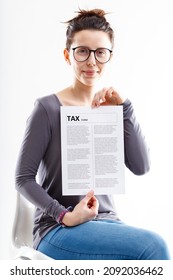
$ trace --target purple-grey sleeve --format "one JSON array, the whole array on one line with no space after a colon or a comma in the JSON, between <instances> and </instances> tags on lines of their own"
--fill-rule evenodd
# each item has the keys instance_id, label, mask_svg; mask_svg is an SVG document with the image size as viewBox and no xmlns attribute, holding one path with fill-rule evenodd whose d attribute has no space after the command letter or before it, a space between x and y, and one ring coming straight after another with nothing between
<instances>
[{"instance_id":1,"label":"purple-grey sleeve","mask_svg":"<svg viewBox=\"0 0 173 280\"><path fill-rule=\"evenodd\" d=\"M27 122L25 134L22 145L20 150L15 173L16 189L23 195L32 203L39 208L45 213L57 220L61 212L65 210L65 207L59 204L59 202L48 195L46 191L36 182L36 177L39 165L43 157L50 140L51 134L51 128L46 110L39 102L37 102L31 115L28 119Z\"/></svg>"},{"instance_id":2,"label":"purple-grey sleeve","mask_svg":"<svg viewBox=\"0 0 173 280\"><path fill-rule=\"evenodd\" d=\"M145 138L141 130L141 128L137 120L136 119L134 111L133 106L130 100L126 100L124 104L123 103L124 123L124 135L125 163L128 168L132 172L136 175L142 175L148 172L150 168L150 164L149 149L146 142Z\"/></svg>"}]
</instances>

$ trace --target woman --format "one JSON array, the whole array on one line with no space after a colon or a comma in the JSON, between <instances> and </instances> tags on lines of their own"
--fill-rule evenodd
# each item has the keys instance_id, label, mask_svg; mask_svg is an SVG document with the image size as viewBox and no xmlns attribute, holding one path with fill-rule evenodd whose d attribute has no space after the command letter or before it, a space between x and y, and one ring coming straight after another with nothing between
<instances>
[{"instance_id":1,"label":"woman","mask_svg":"<svg viewBox=\"0 0 173 280\"><path fill-rule=\"evenodd\" d=\"M93 191L88 192L85 196L62 196L60 130L60 106L88 106L97 107L105 105L123 105L124 127L125 165L135 174L139 176L149 171L149 159L147 147L139 125L135 117L133 107L129 99L124 98L111 87L102 89L96 93L95 87L98 81L102 76L113 55L114 39L114 34L103 10L96 9L88 11L80 10L77 16L67 22L66 45L64 52L65 61L72 67L74 74L73 84L57 93L38 99L28 122L16 169L16 189L37 207L35 217L33 234L34 238L34 248L55 259L119 259L169 259L169 254L165 243L161 237L152 232L128 226L121 222L114 207L113 198L107 195L101 195L95 196ZM40 183L36 182L35 177L39 169Z\"/></svg>"}]
</instances>

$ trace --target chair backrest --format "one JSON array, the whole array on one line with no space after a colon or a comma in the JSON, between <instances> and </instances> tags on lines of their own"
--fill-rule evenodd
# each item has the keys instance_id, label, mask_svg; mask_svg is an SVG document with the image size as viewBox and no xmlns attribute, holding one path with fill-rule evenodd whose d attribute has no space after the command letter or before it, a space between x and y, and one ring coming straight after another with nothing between
<instances>
[{"instance_id":1,"label":"chair backrest","mask_svg":"<svg viewBox=\"0 0 173 280\"><path fill-rule=\"evenodd\" d=\"M15 247L19 248L23 246L27 246L32 247L32 239L33 221L35 206L32 204L27 200L19 193L17 191L16 209L12 233L12 240L14 247Z\"/></svg>"}]
</instances>

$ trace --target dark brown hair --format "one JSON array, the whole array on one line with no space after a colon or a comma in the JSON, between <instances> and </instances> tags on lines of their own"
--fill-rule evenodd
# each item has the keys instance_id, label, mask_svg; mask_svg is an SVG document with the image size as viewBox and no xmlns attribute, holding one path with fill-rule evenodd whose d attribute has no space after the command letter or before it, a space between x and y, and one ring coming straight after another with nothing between
<instances>
[{"instance_id":1,"label":"dark brown hair","mask_svg":"<svg viewBox=\"0 0 173 280\"><path fill-rule=\"evenodd\" d=\"M66 47L69 51L71 46L75 33L84 30L94 30L103 31L108 34L109 37L112 44L112 49L114 46L114 32L110 25L107 21L105 17L106 14L104 10L100 9L86 10L82 10L80 9L77 13L79 14L75 17L65 22L67 24L66 39Z\"/></svg>"}]
</instances>

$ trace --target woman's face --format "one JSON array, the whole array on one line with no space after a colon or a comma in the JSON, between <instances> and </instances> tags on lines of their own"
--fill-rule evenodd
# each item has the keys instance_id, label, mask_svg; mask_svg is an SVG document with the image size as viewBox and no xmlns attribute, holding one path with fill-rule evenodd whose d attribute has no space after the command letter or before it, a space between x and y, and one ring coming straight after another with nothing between
<instances>
[{"instance_id":1,"label":"woman's face","mask_svg":"<svg viewBox=\"0 0 173 280\"><path fill-rule=\"evenodd\" d=\"M98 62L95 58L94 54L95 53L91 52L89 57L86 61L80 62L76 61L73 54L73 50L71 49L81 46L86 47L91 50L95 50L98 48L106 48L111 50L112 46L109 37L106 33L102 31L90 30L85 30L77 32L74 36L73 41L73 42L69 53L66 49L65 52L65 56L66 60L68 57L69 64L71 64L73 68L75 79L76 79L85 85L89 86L93 86L103 74L104 71L108 63L103 64Z\"/></svg>"}]
</instances>

